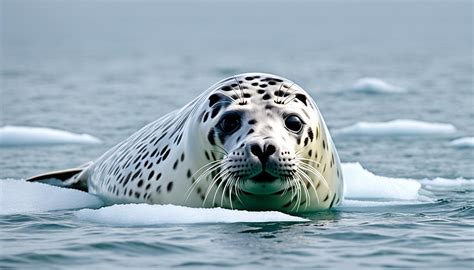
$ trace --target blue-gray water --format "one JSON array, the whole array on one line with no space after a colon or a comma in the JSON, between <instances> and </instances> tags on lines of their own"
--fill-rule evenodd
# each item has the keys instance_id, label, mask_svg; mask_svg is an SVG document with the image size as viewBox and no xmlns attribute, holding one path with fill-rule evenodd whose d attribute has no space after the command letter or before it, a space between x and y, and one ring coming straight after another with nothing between
<instances>
[{"instance_id":1,"label":"blue-gray water","mask_svg":"<svg viewBox=\"0 0 474 270\"><path fill-rule=\"evenodd\" d=\"M331 130L362 121L386 121L396 119L412 119L453 124L458 130L454 135L428 137L368 136L334 137L342 162L357 162L378 175L419 179L450 178L474 179L474 151L470 148L460 149L447 146L450 140L474 135L473 46L473 5L471 1L324 1L308 2L232 1L225 3L214 1L193 2L72 1L1 1L1 114L0 125L44 126L92 134L104 140L102 145L75 145L0 148L0 179L12 178L19 179L42 172L76 166L94 158L147 123L183 105L216 81L233 74L255 71L279 74L296 82L312 94ZM38 267L43 268L119 268L168 267L307 268L319 267L339 269L356 268L470 268L474 266L473 185L430 190L433 203L415 205L375 207L330 211L309 215L310 223L221 224L141 226L137 227L97 225L77 220L70 210L0 216L0 268ZM408 93L394 95L349 93L345 92L358 78L376 77L406 88Z\"/></svg>"}]
</instances>

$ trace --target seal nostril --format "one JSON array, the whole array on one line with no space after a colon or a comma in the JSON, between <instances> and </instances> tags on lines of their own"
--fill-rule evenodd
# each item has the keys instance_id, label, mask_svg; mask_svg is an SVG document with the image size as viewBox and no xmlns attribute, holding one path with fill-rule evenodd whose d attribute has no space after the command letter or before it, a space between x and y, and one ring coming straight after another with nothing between
<instances>
[{"instance_id":1,"label":"seal nostril","mask_svg":"<svg viewBox=\"0 0 474 270\"><path fill-rule=\"evenodd\" d=\"M266 157L267 156L269 156L276 152L276 150L275 146L271 145L268 145L265 150Z\"/></svg>"},{"instance_id":2,"label":"seal nostril","mask_svg":"<svg viewBox=\"0 0 474 270\"><path fill-rule=\"evenodd\" d=\"M258 157L261 157L263 153L259 145L255 144L253 144L250 149L252 154L253 154Z\"/></svg>"}]
</instances>

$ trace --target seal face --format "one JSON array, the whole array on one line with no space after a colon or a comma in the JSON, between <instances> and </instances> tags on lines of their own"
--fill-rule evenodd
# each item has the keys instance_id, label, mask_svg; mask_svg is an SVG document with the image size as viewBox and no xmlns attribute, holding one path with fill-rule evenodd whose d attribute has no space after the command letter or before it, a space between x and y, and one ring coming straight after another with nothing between
<instances>
[{"instance_id":1,"label":"seal face","mask_svg":"<svg viewBox=\"0 0 474 270\"><path fill-rule=\"evenodd\" d=\"M218 207L253 210L276 210L284 212L300 212L328 209L341 203L343 196L343 178L339 157L324 121L314 101L301 87L290 81L275 75L260 73L246 73L227 78L214 85L187 105L149 124L107 152L68 182L87 181L88 191L99 196L108 203L142 202L154 204L172 204L196 207Z\"/></svg>"}]
</instances>

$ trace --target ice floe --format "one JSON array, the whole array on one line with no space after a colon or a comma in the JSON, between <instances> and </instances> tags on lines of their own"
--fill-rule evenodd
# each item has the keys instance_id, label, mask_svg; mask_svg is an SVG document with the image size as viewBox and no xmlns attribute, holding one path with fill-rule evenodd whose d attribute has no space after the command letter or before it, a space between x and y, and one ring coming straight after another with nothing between
<instances>
[{"instance_id":1,"label":"ice floe","mask_svg":"<svg viewBox=\"0 0 474 270\"><path fill-rule=\"evenodd\" d=\"M386 93L390 94L397 93L404 93L408 91L404 88L398 86L390 84L380 79L367 77L368 78L362 78L356 81L349 90L352 92L371 94L382 94Z\"/></svg>"},{"instance_id":2,"label":"ice floe","mask_svg":"<svg viewBox=\"0 0 474 270\"><path fill-rule=\"evenodd\" d=\"M464 137L462 138L456 139L451 141L449 144L449 146L456 148L473 148L474 146L474 137Z\"/></svg>"},{"instance_id":3,"label":"ice floe","mask_svg":"<svg viewBox=\"0 0 474 270\"><path fill-rule=\"evenodd\" d=\"M404 119L397 119L392 121L382 122L359 122L349 126L333 130L334 135L372 136L424 136L447 135L452 134L456 132L456 127L451 124L446 123L426 122L416 120Z\"/></svg>"},{"instance_id":4,"label":"ice floe","mask_svg":"<svg viewBox=\"0 0 474 270\"><path fill-rule=\"evenodd\" d=\"M225 223L248 222L295 222L308 221L305 219L274 211L261 212L257 212L216 208L209 209L203 208L194 208L172 205L124 204L126 205L114 205L95 210L89 209L78 210L75 214L79 219L91 222L118 225L145 225L177 223L181 224L200 223Z\"/></svg>"},{"instance_id":5,"label":"ice floe","mask_svg":"<svg viewBox=\"0 0 474 270\"><path fill-rule=\"evenodd\" d=\"M88 134L78 134L67 131L41 127L13 126L4 126L0 128L0 146L10 146L33 145L43 145L66 144L96 144L101 142L99 139Z\"/></svg>"},{"instance_id":6,"label":"ice floe","mask_svg":"<svg viewBox=\"0 0 474 270\"><path fill-rule=\"evenodd\" d=\"M94 196L85 192L71 189L62 188L41 183L29 182L23 180L3 179L0 182L0 214L18 214L34 212L39 212L68 209L95 208L102 206L103 204L101 200Z\"/></svg>"}]
</instances>

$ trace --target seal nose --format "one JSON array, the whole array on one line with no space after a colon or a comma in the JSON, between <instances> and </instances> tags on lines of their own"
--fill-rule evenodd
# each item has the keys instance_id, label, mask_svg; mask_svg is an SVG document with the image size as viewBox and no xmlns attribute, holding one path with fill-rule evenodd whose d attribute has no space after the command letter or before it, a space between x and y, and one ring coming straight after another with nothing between
<instances>
[{"instance_id":1,"label":"seal nose","mask_svg":"<svg viewBox=\"0 0 474 270\"><path fill-rule=\"evenodd\" d=\"M276 151L276 147L273 144L269 143L263 146L263 148L260 144L256 143L253 143L250 147L250 149L251 153L257 157L260 161L262 165L262 168L264 168L269 157Z\"/></svg>"}]
</instances>

